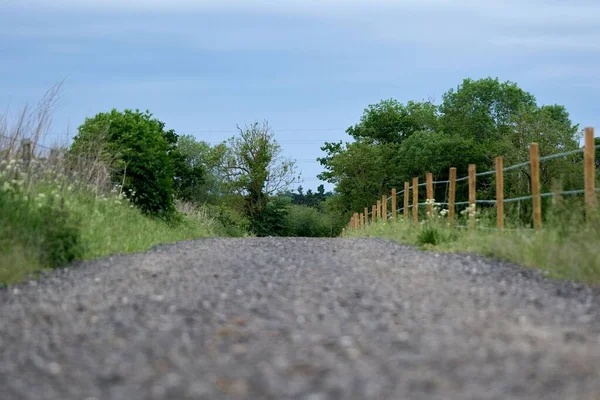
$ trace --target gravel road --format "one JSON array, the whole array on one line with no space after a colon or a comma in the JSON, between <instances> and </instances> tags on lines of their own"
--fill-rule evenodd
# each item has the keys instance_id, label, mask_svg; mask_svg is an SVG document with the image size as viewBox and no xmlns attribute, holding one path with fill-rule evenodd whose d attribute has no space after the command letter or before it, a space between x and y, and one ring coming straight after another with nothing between
<instances>
[{"instance_id":1,"label":"gravel road","mask_svg":"<svg viewBox=\"0 0 600 400\"><path fill-rule=\"evenodd\" d=\"M160 246L144 254L117 256L46 274L42 280L0 290L0 396L1 400L25 399L96 400L177 399L463 399L600 399L600 290L577 284L554 282L533 271L472 256L427 253L380 239L263 239L210 239Z\"/></svg>"}]
</instances>

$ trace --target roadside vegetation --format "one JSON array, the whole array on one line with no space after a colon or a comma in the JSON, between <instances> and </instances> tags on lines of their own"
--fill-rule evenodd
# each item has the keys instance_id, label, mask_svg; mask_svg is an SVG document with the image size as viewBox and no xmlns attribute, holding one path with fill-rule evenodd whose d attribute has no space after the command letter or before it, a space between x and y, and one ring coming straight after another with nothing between
<instances>
[{"instance_id":1,"label":"roadside vegetation","mask_svg":"<svg viewBox=\"0 0 600 400\"><path fill-rule=\"evenodd\" d=\"M10 284L34 277L42 270L66 266L73 262L121 253L144 251L157 244L213 236L338 236L344 223L342 216L329 213L324 202L332 196L320 187L317 193L295 193L289 188L298 178L294 161L285 158L267 121L238 128L238 135L214 147L192 136L181 136L147 111L115 109L99 113L83 122L69 145L48 147L44 138L51 126L52 112L56 106L61 85L57 84L47 92L35 108L26 107L15 115L0 114L0 284Z\"/></svg>"},{"instance_id":2,"label":"roadside vegetation","mask_svg":"<svg viewBox=\"0 0 600 400\"><path fill-rule=\"evenodd\" d=\"M433 217L422 216L422 222L418 224L406 221L401 217L385 224L379 223L369 225L363 230L349 232L349 236L382 237L428 251L443 252L464 252L491 257L543 270L552 278L565 279L588 283L600 284L600 215L586 219L579 210L583 210L583 200L571 199L550 206L542 230L535 232L528 227L513 225L501 232L497 231L494 208L479 215L476 230L469 229L467 220L463 217L458 220L455 227L450 226L444 209L436 207Z\"/></svg>"},{"instance_id":3,"label":"roadside vegetation","mask_svg":"<svg viewBox=\"0 0 600 400\"><path fill-rule=\"evenodd\" d=\"M326 143L322 149L326 155L319 159L325 170L319 177L336 186L331 206L349 220L354 212L360 213L395 188L400 191L417 176L423 184L426 172L432 173L434 181L448 181L450 167L456 167L458 177L467 176L468 164L476 164L478 172L493 170L495 157L502 155L505 167L529 161L529 143L538 142L540 155L545 156L581 149L582 129L572 122L565 107L558 104L540 105L532 95L511 81L503 82L490 77L476 80L468 79L444 93L438 105L430 101L410 101L402 103L394 99L386 99L368 106L358 122L346 131L355 140L350 143ZM543 230L537 233L532 230L532 201L523 200L505 205L505 232L496 231L495 210L493 206L482 205L478 212L477 230L465 229L466 221L457 224L464 226L451 229L447 224L446 212L440 207L435 219L421 214L418 225L403 221L387 224L371 224L364 230L348 234L384 237L430 250L471 252L508 260L547 271L551 276L588 282L600 282L600 220L596 217L584 219L583 195L575 194L561 199L549 197L542 198ZM576 153L542 162L540 168L540 181L542 194L583 189L583 154ZM504 198L517 198L531 194L529 169L525 166L513 169L504 175ZM495 174L477 178L477 200L493 200L495 195ZM448 203L448 184L437 184L432 197L439 203ZM463 202L468 199L468 182L462 181L456 186L456 201ZM597 188L600 181L600 160L596 157ZM418 203L427 202L424 187L419 194Z\"/></svg>"},{"instance_id":4,"label":"roadside vegetation","mask_svg":"<svg viewBox=\"0 0 600 400\"><path fill-rule=\"evenodd\" d=\"M479 172L493 169L495 156L502 155L506 167L528 160L528 143L537 142L542 156L580 149L581 128L572 122L564 105L543 105L515 83L486 78L477 80L467 79L443 95L438 105L432 100L400 102L392 98L367 106L357 123L347 129L351 142L325 142L319 162L325 170L318 176L335 188L327 192L322 184L315 190L296 186L301 179L295 160L286 158L267 120L237 127L237 134L217 145L192 135L180 135L148 111L107 109L81 122L71 142L63 146L48 146L43 136L48 132L61 85L51 88L35 108L25 108L15 115L0 114L0 283L17 282L44 269L62 267L76 261L124 252L143 251L156 244L209 236L269 236L338 237L354 212L361 212L393 189L402 190L405 183L430 171L435 181L447 181L450 167L457 167L458 176L466 176L468 164L476 164ZM360 234L388 237L406 243L444 251L469 251L493 256L544 269L557 276L587 281L599 281L597 222L584 222L577 195L554 205L551 198L543 198L544 230L534 235L531 231L531 204L525 201L505 206L506 233L492 231L493 207L481 208L477 232L444 226L442 219L415 226L403 222L369 227ZM540 173L541 192L583 188L582 155L577 153L543 162ZM505 198L530 194L528 170L514 169L504 176ZM493 200L495 183L492 173L477 179L477 199ZM447 202L448 186L435 185L433 196L440 203ZM468 189L464 180L456 188L457 201L466 200ZM424 190L418 201L425 202Z\"/></svg>"}]
</instances>

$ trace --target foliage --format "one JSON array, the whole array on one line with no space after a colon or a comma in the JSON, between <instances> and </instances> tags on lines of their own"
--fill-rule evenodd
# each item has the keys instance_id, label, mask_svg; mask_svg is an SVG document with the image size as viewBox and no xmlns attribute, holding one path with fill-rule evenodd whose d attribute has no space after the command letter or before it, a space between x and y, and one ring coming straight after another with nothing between
<instances>
[{"instance_id":1,"label":"foliage","mask_svg":"<svg viewBox=\"0 0 600 400\"><path fill-rule=\"evenodd\" d=\"M514 126L514 118L524 111L535 107L536 100L534 96L520 88L513 81L501 82L497 79L485 78L480 80L464 79L456 90L451 89L444 94L440 110L441 115L440 120L442 130L448 134L461 136L479 141L499 140L505 135L511 132Z\"/></svg>"},{"instance_id":2,"label":"foliage","mask_svg":"<svg viewBox=\"0 0 600 400\"><path fill-rule=\"evenodd\" d=\"M68 210L63 200L54 191L48 194L42 193L32 196L24 187L24 181L10 173L17 170L10 168L1 172L0 183L0 251L10 253L16 248L27 253L27 260L43 268L50 268L61 267L79 257L84 253L81 234L81 217L72 215ZM0 281L11 281L22 277L19 271L15 271L7 266L0 269Z\"/></svg>"},{"instance_id":3,"label":"foliage","mask_svg":"<svg viewBox=\"0 0 600 400\"><path fill-rule=\"evenodd\" d=\"M298 179L295 175L295 162L283 157L281 148L274 138L274 134L267 122L260 124L256 122L242 130L238 125L239 135L230 139L225 151L223 170L225 181L231 193L242 196L244 200L243 211L251 222L250 229L259 236L264 235L279 234L281 231L280 222L283 213L279 200L270 201L273 196L287 189L292 182ZM270 222L274 224L271 228L266 227Z\"/></svg>"},{"instance_id":4,"label":"foliage","mask_svg":"<svg viewBox=\"0 0 600 400\"><path fill-rule=\"evenodd\" d=\"M290 199L283 196L278 196L270 198L261 212L254 215L250 222L250 230L259 237L276 236L288 236L289 232L289 228L287 224L287 219L290 207Z\"/></svg>"},{"instance_id":5,"label":"foliage","mask_svg":"<svg viewBox=\"0 0 600 400\"><path fill-rule=\"evenodd\" d=\"M417 131L436 131L438 128L438 118L435 105L430 102L418 102L410 101L405 105L394 99L387 99L375 104L370 105L364 111L359 123L347 129L347 133L355 139L379 144L392 143L400 143Z\"/></svg>"},{"instance_id":6,"label":"foliage","mask_svg":"<svg viewBox=\"0 0 600 400\"><path fill-rule=\"evenodd\" d=\"M478 173L493 169L496 156L502 155L506 166L529 160L529 143L538 142L542 156L579 148L578 126L573 124L566 109L559 105L537 106L534 96L520 88L513 81L501 82L497 79L486 78L477 80L465 79L458 88L447 91L437 109L430 103L408 102L406 106L392 99L383 101L366 109L357 125L349 128L347 132L357 140L353 143L327 143L321 148L325 154L318 159L325 170L318 177L335 185L335 191L331 203L339 214L350 218L351 212L361 212L394 188L400 191L404 188L404 182L410 182L418 176L422 184L426 173L431 172L435 180L448 181L450 167L456 167L458 176L466 176L468 164L476 164ZM582 188L582 155L574 155L566 158L544 161L541 165L542 190L549 191L557 184L566 190ZM522 196L529 193L530 177L525 167L505 174L505 195L509 197ZM492 199L495 192L495 176L489 175L477 178L477 198ZM467 200L467 182L460 182L457 187L457 201ZM446 199L448 189L446 185L435 185L434 199ZM518 216L527 219L528 211L526 206ZM419 194L419 200L424 201L424 189ZM509 212L515 207L506 207Z\"/></svg>"},{"instance_id":7,"label":"foliage","mask_svg":"<svg viewBox=\"0 0 600 400\"><path fill-rule=\"evenodd\" d=\"M304 189L301 185L297 189L298 194L291 192L287 194L291 197L293 205L301 205L321 209L324 202L329 198L333 196L333 192L325 192L324 184L318 185L317 192L313 192L311 188L304 194Z\"/></svg>"},{"instance_id":8,"label":"foliage","mask_svg":"<svg viewBox=\"0 0 600 400\"><path fill-rule=\"evenodd\" d=\"M287 217L288 235L296 237L334 237L339 235L345 223L334 214L326 211L321 211L315 207L299 205L292 205L289 210Z\"/></svg>"},{"instance_id":9,"label":"foliage","mask_svg":"<svg viewBox=\"0 0 600 400\"><path fill-rule=\"evenodd\" d=\"M401 242L408 245L418 245L422 248L439 252L468 252L504 260L542 270L553 278L566 279L596 284L600 283L600 254L597 250L600 245L600 214L590 219L584 218L584 205L582 199L575 198L565 201L550 208L543 229L537 233L522 229L508 229L502 233L490 228L493 224L486 224L485 218L480 221L476 230L449 228L443 219L418 225L401 221L384 225L380 224L369 225L365 231L349 231L350 235L374 237L382 237Z\"/></svg>"},{"instance_id":10,"label":"foliage","mask_svg":"<svg viewBox=\"0 0 600 400\"><path fill-rule=\"evenodd\" d=\"M353 210L358 210L370 203L374 198L378 198L394 184L398 182L398 172L397 165L389 162L397 153L399 145L395 143L391 143L379 145L373 145L363 142L356 142L347 145L336 154L332 154L326 162L328 171L319 175L319 179L324 179L336 185L336 198L337 210L341 213L347 213Z\"/></svg>"},{"instance_id":11,"label":"foliage","mask_svg":"<svg viewBox=\"0 0 600 400\"><path fill-rule=\"evenodd\" d=\"M178 137L177 148L183 159L186 169L192 172L197 170L197 174L191 174L192 180L176 186L177 197L182 200L188 202L192 202L196 204L202 204L206 203L217 204L221 195L224 193L223 180L220 171L223 161L225 150L225 145L221 144L216 146L212 146L206 142L197 140L192 135L183 135ZM184 174L178 174L181 176L187 176Z\"/></svg>"},{"instance_id":12,"label":"foliage","mask_svg":"<svg viewBox=\"0 0 600 400\"><path fill-rule=\"evenodd\" d=\"M111 164L111 177L114 184L121 184L124 192L129 199L144 212L156 216L169 216L175 211L174 202L176 171L182 175L177 180L184 185L192 185L199 180L202 173L187 166L184 159L176 149L177 137L173 130L165 130L165 124L152 116L148 111L144 113L127 109L123 113L114 109L108 113L99 113L95 117L86 119L79 129L70 150L72 154L83 158L97 155L97 149L102 149L102 159Z\"/></svg>"},{"instance_id":13,"label":"foliage","mask_svg":"<svg viewBox=\"0 0 600 400\"><path fill-rule=\"evenodd\" d=\"M246 236L250 225L250 221L240 213L236 212L232 207L228 207L223 204L214 204L206 203L199 206L195 206L192 211L188 211L188 214L195 215L197 219L207 225L215 235L227 237L241 237Z\"/></svg>"},{"instance_id":14,"label":"foliage","mask_svg":"<svg viewBox=\"0 0 600 400\"><path fill-rule=\"evenodd\" d=\"M147 250L153 245L206 236L213 232L205 219L193 214L180 214L167 221L145 215L116 190L106 194L98 194L97 187L83 185L74 178L57 175L51 171L45 171L40 175L33 172L23 173L18 163L0 165L0 284L17 282L48 268L63 267L76 260L90 259L113 254Z\"/></svg>"}]
</instances>

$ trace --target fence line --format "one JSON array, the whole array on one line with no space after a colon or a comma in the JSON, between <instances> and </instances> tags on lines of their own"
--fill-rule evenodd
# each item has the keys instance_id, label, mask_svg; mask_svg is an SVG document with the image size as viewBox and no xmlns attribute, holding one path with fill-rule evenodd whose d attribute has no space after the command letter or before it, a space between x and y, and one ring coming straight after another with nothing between
<instances>
[{"instance_id":1,"label":"fence line","mask_svg":"<svg viewBox=\"0 0 600 400\"><path fill-rule=\"evenodd\" d=\"M585 194L586 215L593 215L597 206L597 194L600 189L595 187L596 150L600 149L600 145L595 145L594 138L594 127L587 127L585 131L585 144L583 148L540 157L537 143L530 143L530 160L503 168L503 156L496 157L496 169L477 173L475 164L469 164L469 175L460 178L456 178L456 168L450 168L450 180L433 181L431 173L426 174L426 182L419 183L419 177L414 177L411 186L409 181L404 183L404 190L397 192L393 188L391 196L383 195L372 208L372 213L365 207L365 213L360 215L355 213L347 226L351 229L365 226L380 221L386 223L390 218L395 221L399 212L404 217L405 221L409 221L408 211L412 209L413 222L418 223L418 207L427 206L428 210L427 214L431 216L434 204L449 206L448 219L452 226L461 227L454 224L455 206L468 205L469 228L475 229L475 208L476 204L496 205L497 213L497 227L492 229L504 230L504 204L531 200L533 213L533 230L538 232L541 228L541 198L556 196ZM584 189L571 190L554 193L540 193L540 162L561 158L580 153L584 153ZM531 186L531 195L504 199L504 173L523 167L530 167ZM496 200L476 199L476 177L496 175ZM433 187L439 184L449 184L448 202L433 202ZM468 181L469 185L469 201L455 202L456 188L456 183ZM427 201L423 203L418 203L419 187L427 187ZM397 195L403 195L404 201L402 208L397 208ZM393 210L387 213L387 203L391 200ZM408 204L412 187L412 204Z\"/></svg>"}]
</instances>

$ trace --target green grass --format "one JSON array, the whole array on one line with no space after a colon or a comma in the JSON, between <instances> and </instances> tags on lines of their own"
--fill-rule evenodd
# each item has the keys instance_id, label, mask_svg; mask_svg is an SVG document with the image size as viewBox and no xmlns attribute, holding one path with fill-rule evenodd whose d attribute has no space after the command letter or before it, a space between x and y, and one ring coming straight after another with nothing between
<instances>
[{"instance_id":1,"label":"green grass","mask_svg":"<svg viewBox=\"0 0 600 400\"><path fill-rule=\"evenodd\" d=\"M583 210L582 205L574 202L569 207L555 208L546 213L543 229L536 233L529 229L515 228L501 232L490 228L495 224L488 218L482 216L475 231L463 228L449 228L446 219L438 218L416 225L399 220L393 223L369 225L364 231L350 232L351 236L381 237L418 247L424 250L432 250L440 252L467 252L513 262L528 267L538 268L545 271L553 278L572 280L587 283L600 284L600 217L587 222L578 210Z\"/></svg>"},{"instance_id":2,"label":"green grass","mask_svg":"<svg viewBox=\"0 0 600 400\"><path fill-rule=\"evenodd\" d=\"M0 169L0 285L11 284L32 277L44 269L66 266L72 261L92 259L113 254L143 251L157 244L174 242L210 236L214 233L214 221L199 214L180 214L169 222L142 214L137 208L133 208L127 200L115 193L105 196L96 195L93 187L72 188L65 179L40 180L33 183L17 170Z\"/></svg>"},{"instance_id":3,"label":"green grass","mask_svg":"<svg viewBox=\"0 0 600 400\"><path fill-rule=\"evenodd\" d=\"M90 259L118 253L125 253L143 251L148 249L154 245L162 243L169 243L213 235L209 225L201 220L188 215L181 215L181 218L173 222L169 222L144 215L136 208L131 208L126 201L115 198L109 198L104 200L86 199L84 195L83 201L76 201L72 207L74 212L82 218L82 240L87 245L83 259Z\"/></svg>"}]
</instances>

